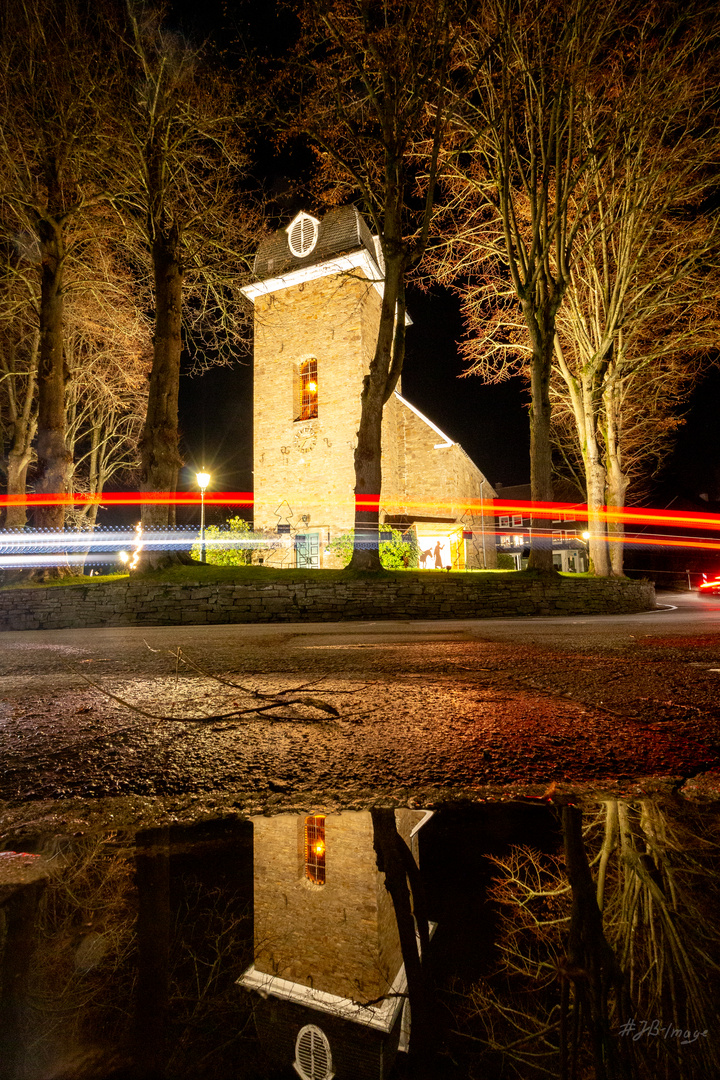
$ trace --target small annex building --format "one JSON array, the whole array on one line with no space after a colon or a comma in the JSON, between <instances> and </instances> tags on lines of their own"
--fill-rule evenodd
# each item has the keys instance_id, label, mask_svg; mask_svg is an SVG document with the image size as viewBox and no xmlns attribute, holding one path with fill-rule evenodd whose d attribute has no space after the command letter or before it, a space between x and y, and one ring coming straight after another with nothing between
<instances>
[{"instance_id":1,"label":"small annex building","mask_svg":"<svg viewBox=\"0 0 720 1080\"><path fill-rule=\"evenodd\" d=\"M356 208L346 207L328 212L321 220L303 212L261 244L255 259L253 281L242 290L254 307L254 530L278 534L282 541L266 560L273 565L327 567L342 565L327 545L354 527L354 451L360 416L360 392L375 349L383 289L382 257L379 245ZM381 525L414 532L424 567L481 568L496 567L492 486L464 450L403 396L400 384L383 411Z\"/></svg>"}]
</instances>

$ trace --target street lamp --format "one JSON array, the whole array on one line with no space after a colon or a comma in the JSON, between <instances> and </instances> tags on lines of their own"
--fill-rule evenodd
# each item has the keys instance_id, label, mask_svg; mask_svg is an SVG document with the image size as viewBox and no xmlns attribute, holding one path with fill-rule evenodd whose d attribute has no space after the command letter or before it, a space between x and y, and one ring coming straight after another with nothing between
<instances>
[{"instance_id":1,"label":"street lamp","mask_svg":"<svg viewBox=\"0 0 720 1080\"><path fill-rule=\"evenodd\" d=\"M196 474L196 480L201 492L201 523L200 527L201 533L201 552L200 559L201 563L206 563L205 540L205 522L204 499L205 491L209 484L211 479L210 473L200 472Z\"/></svg>"}]
</instances>

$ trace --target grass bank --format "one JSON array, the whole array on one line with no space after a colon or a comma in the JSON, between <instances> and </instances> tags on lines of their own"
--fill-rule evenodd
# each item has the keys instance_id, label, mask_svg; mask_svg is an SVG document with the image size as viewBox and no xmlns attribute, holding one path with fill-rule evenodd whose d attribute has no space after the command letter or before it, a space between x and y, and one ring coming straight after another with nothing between
<instances>
[{"instance_id":1,"label":"grass bank","mask_svg":"<svg viewBox=\"0 0 720 1080\"><path fill-rule=\"evenodd\" d=\"M330 569L283 569L257 565L230 567L198 563L192 566L182 565L172 566L162 570L143 573L117 573L91 576L81 575L36 582L19 580L0 584L0 590L75 586L80 585L91 587L128 581L155 583L220 585L269 583L279 581L286 583L328 583L364 580L369 582L395 579L427 581L433 577L462 581L492 580L500 576L507 579L531 580L544 576L536 571L489 570L450 571L435 569L381 570L377 572ZM558 577L577 579L593 577L589 573L581 574L557 574Z\"/></svg>"}]
</instances>

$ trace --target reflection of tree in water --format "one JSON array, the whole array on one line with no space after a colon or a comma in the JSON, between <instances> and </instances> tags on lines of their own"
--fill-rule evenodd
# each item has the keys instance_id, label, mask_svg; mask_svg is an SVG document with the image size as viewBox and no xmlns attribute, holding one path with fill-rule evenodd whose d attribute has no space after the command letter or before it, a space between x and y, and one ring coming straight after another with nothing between
<instances>
[{"instance_id":1,"label":"reflection of tree in water","mask_svg":"<svg viewBox=\"0 0 720 1080\"><path fill-rule=\"evenodd\" d=\"M198 877L187 875L183 881L182 895L175 909L172 937L170 999L171 1003L170 1050L166 1075L174 1078L226 1076L229 1065L235 1073L238 1059L245 1059L254 1050L255 1038L251 1009L244 1009L236 984L237 979L252 956L251 913L247 907L240 908L234 895L220 885L209 887Z\"/></svg>"},{"instance_id":2,"label":"reflection of tree in water","mask_svg":"<svg viewBox=\"0 0 720 1080\"><path fill-rule=\"evenodd\" d=\"M24 981L11 1062L0 1060L0 1077L15 1080L98 1080L110 1078L224 1078L236 1070L238 1059L257 1053L249 1033L250 1009L243 1011L234 982L251 954L251 918L248 889L236 864L248 861L235 833L199 838L190 830L156 829L137 834L137 846L113 833L55 839L41 851L50 875L32 903L31 951ZM10 900L0 910L0 981L12 958L7 931L11 913Z\"/></svg>"},{"instance_id":3,"label":"reflection of tree in water","mask_svg":"<svg viewBox=\"0 0 720 1080\"><path fill-rule=\"evenodd\" d=\"M130 960L134 951L134 911L132 883L133 864L130 851L112 834L56 840L45 853L50 875L39 906L35 946L30 975L27 1024L24 1034L25 1060L22 1077L69 1076L97 1076L99 1067L106 1071L121 1054L132 1006L133 982ZM114 1049L108 1060L107 1046Z\"/></svg>"},{"instance_id":4,"label":"reflection of tree in water","mask_svg":"<svg viewBox=\"0 0 720 1080\"><path fill-rule=\"evenodd\" d=\"M138 834L136 851L137 941L137 972L134 1026L135 1047L133 1080L222 1078L236 1071L237 1057L247 1056L249 1049L242 1046L250 1024L250 1011L240 1009L235 981L252 953L252 924L245 878L253 876L244 845L251 836L251 830L217 822L214 828L195 827L150 829Z\"/></svg>"},{"instance_id":5,"label":"reflection of tree in water","mask_svg":"<svg viewBox=\"0 0 720 1080\"><path fill-rule=\"evenodd\" d=\"M611 799L584 821L579 808L563 807L563 855L550 856L528 848L515 847L509 856L491 859L498 871L491 893L500 910L499 963L495 972L472 987L458 1021L466 1044L479 1049L478 1075L578 1078L654 1078L692 1080L720 1076L720 1048L717 1043L720 937L718 918L720 894L715 876L719 852L700 814L647 800L632 803ZM631 1037L656 1019L658 1033ZM683 1036L659 1031L668 1027ZM620 1036L624 1025L632 1030Z\"/></svg>"}]
</instances>

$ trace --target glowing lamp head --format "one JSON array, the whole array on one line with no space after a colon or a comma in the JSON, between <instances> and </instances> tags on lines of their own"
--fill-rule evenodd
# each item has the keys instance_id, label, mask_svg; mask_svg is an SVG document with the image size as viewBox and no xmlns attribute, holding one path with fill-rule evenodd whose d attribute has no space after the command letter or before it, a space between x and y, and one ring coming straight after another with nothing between
<instances>
[{"instance_id":1,"label":"glowing lamp head","mask_svg":"<svg viewBox=\"0 0 720 1080\"><path fill-rule=\"evenodd\" d=\"M590 532L588 531L583 531L581 535L584 540L589 540L590 536Z\"/></svg>"},{"instance_id":2,"label":"glowing lamp head","mask_svg":"<svg viewBox=\"0 0 720 1080\"><path fill-rule=\"evenodd\" d=\"M318 839L312 843L312 850L315 855L319 857L324 856L326 848L324 840Z\"/></svg>"},{"instance_id":3,"label":"glowing lamp head","mask_svg":"<svg viewBox=\"0 0 720 1080\"><path fill-rule=\"evenodd\" d=\"M118 554L119 560L124 564L128 564L130 557L127 551L121 550Z\"/></svg>"},{"instance_id":4,"label":"glowing lamp head","mask_svg":"<svg viewBox=\"0 0 720 1080\"><path fill-rule=\"evenodd\" d=\"M317 391L317 383L313 381L306 382L305 390L309 393L314 395Z\"/></svg>"},{"instance_id":5,"label":"glowing lamp head","mask_svg":"<svg viewBox=\"0 0 720 1080\"><path fill-rule=\"evenodd\" d=\"M203 492L207 488L210 482L211 478L210 474L204 472L200 472L196 474L196 480L199 487Z\"/></svg>"}]
</instances>

